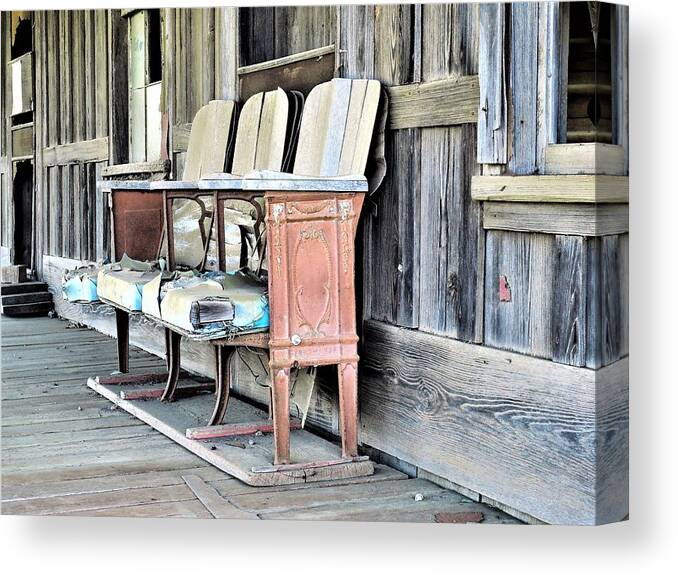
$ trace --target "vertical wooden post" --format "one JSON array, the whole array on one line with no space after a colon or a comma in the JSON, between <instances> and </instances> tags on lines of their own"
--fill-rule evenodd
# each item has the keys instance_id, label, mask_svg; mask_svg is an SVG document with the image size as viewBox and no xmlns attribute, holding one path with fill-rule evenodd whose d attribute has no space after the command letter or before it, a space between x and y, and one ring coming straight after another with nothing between
<instances>
[{"instance_id":1,"label":"vertical wooden post","mask_svg":"<svg viewBox=\"0 0 678 575\"><path fill-rule=\"evenodd\" d=\"M215 99L237 99L239 86L237 70L239 63L239 8L235 6L215 8Z\"/></svg>"},{"instance_id":2,"label":"vertical wooden post","mask_svg":"<svg viewBox=\"0 0 678 575\"><path fill-rule=\"evenodd\" d=\"M128 39L127 20L121 16L121 9L109 11L109 158L110 165L127 163L128 159L128 67Z\"/></svg>"}]
</instances>

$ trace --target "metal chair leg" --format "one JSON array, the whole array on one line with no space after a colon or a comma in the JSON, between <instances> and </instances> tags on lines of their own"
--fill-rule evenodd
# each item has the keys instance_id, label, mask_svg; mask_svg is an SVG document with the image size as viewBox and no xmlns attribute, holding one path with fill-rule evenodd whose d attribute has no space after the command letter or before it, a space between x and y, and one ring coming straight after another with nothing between
<instances>
[{"instance_id":1,"label":"metal chair leg","mask_svg":"<svg viewBox=\"0 0 678 575\"><path fill-rule=\"evenodd\" d=\"M290 427L289 404L289 380L290 372L289 368L271 369L273 376L272 386L273 406L273 421L275 452L274 465L288 464L290 461Z\"/></svg>"},{"instance_id":2,"label":"metal chair leg","mask_svg":"<svg viewBox=\"0 0 678 575\"><path fill-rule=\"evenodd\" d=\"M357 456L357 419L358 413L357 390L357 365L354 361L338 364L338 380L340 415L340 426L342 442L342 456L346 458Z\"/></svg>"},{"instance_id":3,"label":"metal chair leg","mask_svg":"<svg viewBox=\"0 0 678 575\"><path fill-rule=\"evenodd\" d=\"M208 424L209 426L218 425L222 423L226 413L230 394L231 374L232 361L235 349L227 346L215 346L216 364L216 394L214 410Z\"/></svg>"},{"instance_id":4,"label":"metal chair leg","mask_svg":"<svg viewBox=\"0 0 678 575\"><path fill-rule=\"evenodd\" d=\"M165 328L164 333L165 342L166 358L166 367L169 372L170 366L171 355L169 351L171 346L170 339L171 330Z\"/></svg>"},{"instance_id":5,"label":"metal chair leg","mask_svg":"<svg viewBox=\"0 0 678 575\"><path fill-rule=\"evenodd\" d=\"M129 373L129 313L116 307L115 309L117 340L118 370L122 373Z\"/></svg>"},{"instance_id":6,"label":"metal chair leg","mask_svg":"<svg viewBox=\"0 0 678 575\"><path fill-rule=\"evenodd\" d=\"M168 359L168 378L164 392L160 401L174 401L180 370L180 349L181 335L174 332L166 328L166 339L168 346L166 351Z\"/></svg>"}]
</instances>

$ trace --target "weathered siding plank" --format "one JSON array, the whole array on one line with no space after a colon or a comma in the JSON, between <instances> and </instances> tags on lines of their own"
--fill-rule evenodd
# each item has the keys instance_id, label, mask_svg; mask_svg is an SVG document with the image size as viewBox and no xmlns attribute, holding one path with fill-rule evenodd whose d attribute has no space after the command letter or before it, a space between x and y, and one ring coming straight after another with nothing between
<instances>
[{"instance_id":1,"label":"weathered siding plank","mask_svg":"<svg viewBox=\"0 0 678 575\"><path fill-rule=\"evenodd\" d=\"M366 264L369 283L365 290L366 306L372 317L410 327L416 327L418 323L419 287L419 219L418 206L420 147L420 135L416 128L387 132L386 152L390 160L387 164L387 173L378 195L374 200L376 204L375 213L367 224L370 244L366 251L373 256ZM407 5L381 5L374 8L375 51L374 56L375 76L387 85L398 85L409 81L412 73L410 54L412 27L412 7ZM370 58L364 57L364 61L369 62Z\"/></svg>"},{"instance_id":2,"label":"weathered siding plank","mask_svg":"<svg viewBox=\"0 0 678 575\"><path fill-rule=\"evenodd\" d=\"M487 345L533 355L539 357L552 358L551 324L552 315L553 251L553 235L489 231L487 235L486 254L484 340Z\"/></svg>"},{"instance_id":3,"label":"weathered siding plank","mask_svg":"<svg viewBox=\"0 0 678 575\"><path fill-rule=\"evenodd\" d=\"M485 229L495 229L585 236L589 237L625 233L629 228L629 215L628 204L597 204L498 202L491 201L483 203L483 225Z\"/></svg>"},{"instance_id":4,"label":"weathered siding plank","mask_svg":"<svg viewBox=\"0 0 678 575\"><path fill-rule=\"evenodd\" d=\"M275 57L278 58L289 55L328 45L334 43L336 6L327 5L325 6L281 6L275 8Z\"/></svg>"},{"instance_id":5,"label":"weathered siding plank","mask_svg":"<svg viewBox=\"0 0 678 575\"><path fill-rule=\"evenodd\" d=\"M626 359L598 372L488 348L374 322L366 322L365 338L370 340L361 360L361 441L424 468L476 492L548 522L593 524L619 520L629 512L622 499L628 487L622 458L628 439L628 364ZM597 463L605 459L606 486L615 494L614 501L603 501L598 486Z\"/></svg>"},{"instance_id":6,"label":"weathered siding plank","mask_svg":"<svg viewBox=\"0 0 678 575\"><path fill-rule=\"evenodd\" d=\"M375 17L375 7L371 5L360 5L353 4L338 6L340 42L341 76L348 78L372 78L374 74L375 31L374 27Z\"/></svg>"},{"instance_id":7,"label":"weathered siding plank","mask_svg":"<svg viewBox=\"0 0 678 575\"><path fill-rule=\"evenodd\" d=\"M586 318L586 264L585 241L584 237L556 235L554 245L555 252L554 257L553 292L552 325L553 361L579 366L585 366Z\"/></svg>"},{"instance_id":8,"label":"weathered siding plank","mask_svg":"<svg viewBox=\"0 0 678 575\"><path fill-rule=\"evenodd\" d=\"M480 4L479 76L480 100L478 116L478 135L477 158L478 163L503 164L507 162L507 123L505 71L505 8L503 4L497 3L491 4Z\"/></svg>"},{"instance_id":9,"label":"weathered siding plank","mask_svg":"<svg viewBox=\"0 0 678 575\"><path fill-rule=\"evenodd\" d=\"M539 4L535 2L511 3L511 41L510 78L510 100L512 112L512 147L509 162L509 169L515 174L531 174L537 172L537 124L538 42L539 41L538 24Z\"/></svg>"}]
</instances>

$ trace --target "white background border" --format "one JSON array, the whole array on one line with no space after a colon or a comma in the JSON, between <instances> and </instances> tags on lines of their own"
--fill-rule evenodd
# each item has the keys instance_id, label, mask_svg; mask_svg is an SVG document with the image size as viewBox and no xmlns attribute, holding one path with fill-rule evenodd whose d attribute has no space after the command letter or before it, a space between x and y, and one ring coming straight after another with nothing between
<instances>
[{"instance_id":1,"label":"white background border","mask_svg":"<svg viewBox=\"0 0 678 575\"><path fill-rule=\"evenodd\" d=\"M623 524L594 528L424 525L396 524L259 522L232 521L0 517L0 565L5 573L93 574L180 573L187 575L281 573L412 573L568 573L664 573L669 565L677 566L676 470L678 402L676 368L678 354L676 305L678 301L677 255L678 199L678 105L677 74L678 2L666 0L630 0L631 265L631 519ZM68 8L205 5L209 2L140 0L136 2L71 2ZM67 7L63 0L54 3L10 0L2 8L29 9ZM249 1L249 5L273 3Z\"/></svg>"}]
</instances>

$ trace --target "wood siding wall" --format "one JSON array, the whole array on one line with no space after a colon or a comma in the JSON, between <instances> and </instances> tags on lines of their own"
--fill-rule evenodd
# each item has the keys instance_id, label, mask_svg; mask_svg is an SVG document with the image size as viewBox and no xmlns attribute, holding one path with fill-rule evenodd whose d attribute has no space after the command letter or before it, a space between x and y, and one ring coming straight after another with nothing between
<instances>
[{"instance_id":1,"label":"wood siding wall","mask_svg":"<svg viewBox=\"0 0 678 575\"><path fill-rule=\"evenodd\" d=\"M102 166L107 165L109 157L109 44L110 13L104 10L35 12L35 70L37 98L35 115L36 165L35 195L37 202L35 229L37 253L94 261L106 258L109 252L109 223L103 197L96 187Z\"/></svg>"},{"instance_id":2,"label":"wood siding wall","mask_svg":"<svg viewBox=\"0 0 678 575\"><path fill-rule=\"evenodd\" d=\"M545 521L594 523L614 520L625 499L623 474L628 422L626 364L628 345L628 227L618 223L603 234L556 227L587 206L554 204L541 221L489 225L484 204L471 198L472 177L505 174L518 177L544 173L545 147L557 141L560 86L551 82L559 59L561 6L554 2L513 4L393 5L253 8L163 9L163 109L170 127L168 145L174 175L180 177L192 118L199 107L213 98L239 99L239 67L335 43L337 76L378 79L389 87L458 81L479 90L477 112L460 116L442 114L433 126L415 115L386 132L387 174L379 192L366 202L357 245L362 254L360 311L365 324L362 350L360 398L362 443L388 454L411 472L456 483L477 499L486 497ZM103 164L124 162L125 99L111 81L113 64L125 35L119 11L36 13L36 94L36 146L38 254L48 254L43 274L57 292L62 270L79 258L96 260L109 254L108 214L94 185ZM309 417L312 428L331 435L338 435L338 401L334 369L320 369ZM111 310L66 304L55 294L58 312L112 334ZM163 343L161 331L139 317L133 321L132 341L159 354ZM211 350L206 344L186 343L182 355L188 368L211 376ZM239 358L237 392L261 402L268 398L242 362ZM549 491L527 490L541 476L554 490L561 478L562 501L554 501ZM606 500L597 473L612 483ZM619 122L620 140L625 141L625 123ZM612 206L623 219L625 205Z\"/></svg>"}]
</instances>

